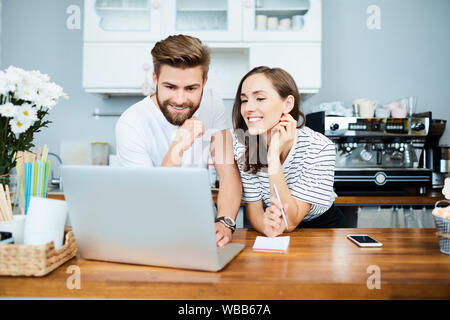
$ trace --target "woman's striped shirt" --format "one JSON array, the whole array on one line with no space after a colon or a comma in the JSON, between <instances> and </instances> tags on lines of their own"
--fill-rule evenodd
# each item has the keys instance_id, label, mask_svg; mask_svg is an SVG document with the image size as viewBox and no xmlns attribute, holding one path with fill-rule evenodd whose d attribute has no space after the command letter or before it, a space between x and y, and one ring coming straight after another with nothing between
<instances>
[{"instance_id":1,"label":"woman's striped shirt","mask_svg":"<svg viewBox=\"0 0 450 320\"><path fill-rule=\"evenodd\" d=\"M336 155L336 149L334 143L329 139L323 135L304 126L303 128L298 129L293 146L290 151L282 166L285 179L292 196L296 199L312 204L311 208L304 218L305 221L311 220L319 216L331 207L336 196L333 190L334 175ZM262 200L265 206L270 206L270 194L269 181L267 169L259 171L256 175L243 171L242 159L245 152L245 147L234 138L234 153L241 176L243 187L243 201L248 202L256 202Z\"/></svg>"}]
</instances>

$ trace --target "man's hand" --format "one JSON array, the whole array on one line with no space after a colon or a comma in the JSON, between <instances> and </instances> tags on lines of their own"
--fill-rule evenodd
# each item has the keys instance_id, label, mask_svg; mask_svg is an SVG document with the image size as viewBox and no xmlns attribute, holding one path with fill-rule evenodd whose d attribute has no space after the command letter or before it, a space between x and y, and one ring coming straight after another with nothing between
<instances>
[{"instance_id":1,"label":"man's hand","mask_svg":"<svg viewBox=\"0 0 450 320\"><path fill-rule=\"evenodd\" d=\"M216 237L216 242L218 247L222 247L228 243L231 242L232 238L232 230L226 226L221 222L217 222L215 223Z\"/></svg>"},{"instance_id":2,"label":"man's hand","mask_svg":"<svg viewBox=\"0 0 450 320\"><path fill-rule=\"evenodd\" d=\"M176 144L178 148L180 148L183 152L187 150L191 147L194 142L196 138L200 137L205 133L204 127L201 121L197 117L193 117L186 120L183 125L178 128L173 144Z\"/></svg>"},{"instance_id":3,"label":"man's hand","mask_svg":"<svg viewBox=\"0 0 450 320\"><path fill-rule=\"evenodd\" d=\"M185 151L189 149L197 138L203 135L205 131L202 122L198 119L194 117L186 120L183 125L179 127L176 133L174 140L171 145L161 165L163 167L180 167L182 163L182 158Z\"/></svg>"}]
</instances>

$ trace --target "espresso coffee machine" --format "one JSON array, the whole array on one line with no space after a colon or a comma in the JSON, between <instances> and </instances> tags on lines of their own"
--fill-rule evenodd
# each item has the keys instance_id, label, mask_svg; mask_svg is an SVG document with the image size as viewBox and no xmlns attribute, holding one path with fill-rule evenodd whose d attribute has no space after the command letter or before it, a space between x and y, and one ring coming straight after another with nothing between
<instances>
[{"instance_id":1,"label":"espresso coffee machine","mask_svg":"<svg viewBox=\"0 0 450 320\"><path fill-rule=\"evenodd\" d=\"M306 125L316 131L323 133L335 143L337 151L334 187L337 193L341 195L349 194L354 195L370 194L383 195L424 194L431 183L432 170L420 166L419 161L423 153L430 126L430 117L425 116L406 118L366 118L326 115L323 111L306 115Z\"/></svg>"}]
</instances>

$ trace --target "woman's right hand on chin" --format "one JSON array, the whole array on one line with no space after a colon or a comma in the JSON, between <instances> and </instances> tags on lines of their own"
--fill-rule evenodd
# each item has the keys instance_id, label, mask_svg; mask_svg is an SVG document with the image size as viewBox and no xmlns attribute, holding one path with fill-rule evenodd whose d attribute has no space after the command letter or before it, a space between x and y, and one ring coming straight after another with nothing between
<instances>
[{"instance_id":1,"label":"woman's right hand on chin","mask_svg":"<svg viewBox=\"0 0 450 320\"><path fill-rule=\"evenodd\" d=\"M283 220L282 215L280 208L281 208L281 204L275 199L271 199L272 205L266 208L263 221L264 225L264 234L269 237L275 237L281 234L285 231L285 224ZM288 204L284 204L284 211L287 212Z\"/></svg>"}]
</instances>

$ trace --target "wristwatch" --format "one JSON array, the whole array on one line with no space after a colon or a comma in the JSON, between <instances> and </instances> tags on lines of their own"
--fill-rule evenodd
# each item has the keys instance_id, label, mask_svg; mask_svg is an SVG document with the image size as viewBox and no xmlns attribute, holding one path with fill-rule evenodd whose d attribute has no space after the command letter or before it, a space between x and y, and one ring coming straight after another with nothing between
<instances>
[{"instance_id":1,"label":"wristwatch","mask_svg":"<svg viewBox=\"0 0 450 320\"><path fill-rule=\"evenodd\" d=\"M236 228L236 224L233 218L232 218L228 216L220 216L215 219L215 222L221 222L226 226L232 230L232 232L234 232Z\"/></svg>"}]
</instances>

